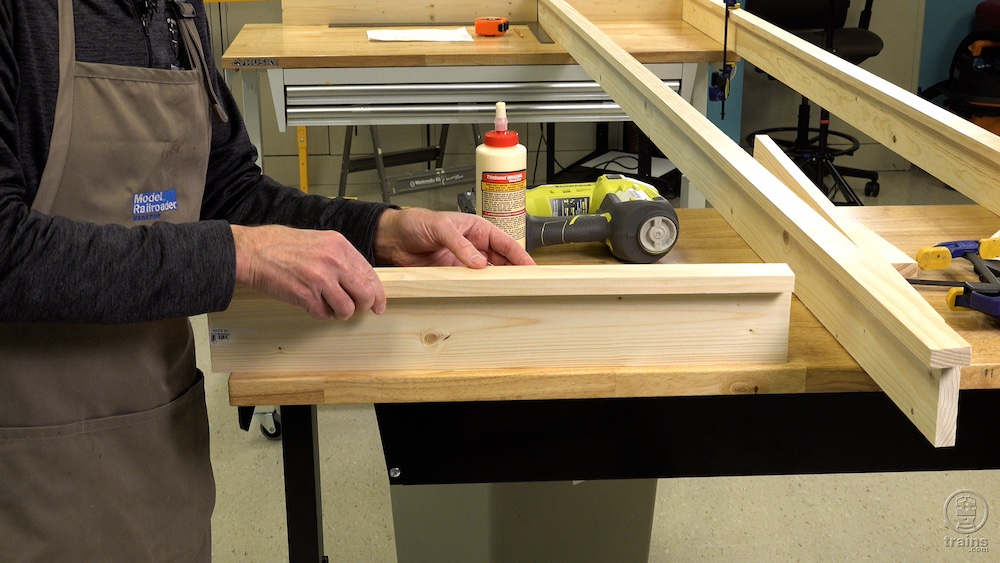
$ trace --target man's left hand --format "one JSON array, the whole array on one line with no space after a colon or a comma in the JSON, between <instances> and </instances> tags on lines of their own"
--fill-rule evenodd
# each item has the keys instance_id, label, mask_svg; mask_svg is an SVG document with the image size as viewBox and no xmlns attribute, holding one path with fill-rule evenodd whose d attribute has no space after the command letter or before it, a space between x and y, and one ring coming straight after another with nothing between
<instances>
[{"instance_id":1,"label":"man's left hand","mask_svg":"<svg viewBox=\"0 0 1000 563\"><path fill-rule=\"evenodd\" d=\"M376 263L403 266L457 266L462 265L472 268L483 268L490 264L497 265L535 265L534 261L520 244L487 220L473 214L454 212L439 212L418 208L411 208L403 210L390 209L384 212L380 219L375 235L374 247Z\"/></svg>"}]
</instances>

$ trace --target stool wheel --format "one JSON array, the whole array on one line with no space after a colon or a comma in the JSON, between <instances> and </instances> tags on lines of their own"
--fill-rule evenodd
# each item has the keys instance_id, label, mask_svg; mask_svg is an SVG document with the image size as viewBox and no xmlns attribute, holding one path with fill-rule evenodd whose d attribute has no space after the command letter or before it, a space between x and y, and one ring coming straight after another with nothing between
<instances>
[{"instance_id":1,"label":"stool wheel","mask_svg":"<svg viewBox=\"0 0 1000 563\"><path fill-rule=\"evenodd\" d=\"M281 439L281 425L278 420L274 420L274 431L272 432L263 424L260 425L260 431L263 436L269 440L275 441Z\"/></svg>"}]
</instances>

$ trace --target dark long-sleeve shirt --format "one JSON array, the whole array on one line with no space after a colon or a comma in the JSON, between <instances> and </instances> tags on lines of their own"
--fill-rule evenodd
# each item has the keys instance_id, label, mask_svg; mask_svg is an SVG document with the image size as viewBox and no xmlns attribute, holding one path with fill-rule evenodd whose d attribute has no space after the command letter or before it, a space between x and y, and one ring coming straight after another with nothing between
<instances>
[{"instance_id":1,"label":"dark long-sleeve shirt","mask_svg":"<svg viewBox=\"0 0 1000 563\"><path fill-rule=\"evenodd\" d=\"M263 175L255 163L256 154L230 92L213 67L216 88L230 119L228 123L214 122L207 180L200 222L184 224L160 223L128 229L47 216L31 210L48 153L58 88L58 0L0 0L0 322L61 322L124 323L192 315L224 309L230 301L235 283L235 251L229 224L272 224L338 230L371 260L375 223L386 206L304 195ZM77 52L80 61L169 69L178 59L168 28L165 0L158 0L145 28L141 16L142 0L74 0ZM198 12L197 25L206 50L211 44L202 0L191 0Z\"/></svg>"}]
</instances>

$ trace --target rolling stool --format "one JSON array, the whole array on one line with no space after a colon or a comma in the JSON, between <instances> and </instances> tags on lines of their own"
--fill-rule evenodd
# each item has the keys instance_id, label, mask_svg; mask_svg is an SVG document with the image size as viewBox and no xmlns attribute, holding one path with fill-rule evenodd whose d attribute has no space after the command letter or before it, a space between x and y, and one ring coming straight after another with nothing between
<instances>
[{"instance_id":1,"label":"rolling stool","mask_svg":"<svg viewBox=\"0 0 1000 563\"><path fill-rule=\"evenodd\" d=\"M797 125L793 127L776 127L753 132L745 138L749 146L753 146L753 136L771 135L775 142L810 178L823 193L834 203L850 205L863 205L845 177L867 178L864 192L866 196L876 197L880 190L877 172L834 165L835 157L851 155L860 148L860 142L853 136L829 129L830 113L822 107L818 128L810 127L810 101L803 95L799 108ZM854 64L858 64L880 53L884 45L880 37L869 30L873 0L866 1L857 27L845 28L849 0L746 0L744 9L813 44L821 47ZM846 146L831 147L830 139L840 139ZM795 134L791 140L781 135L789 133ZM836 201L839 194L844 201Z\"/></svg>"}]
</instances>

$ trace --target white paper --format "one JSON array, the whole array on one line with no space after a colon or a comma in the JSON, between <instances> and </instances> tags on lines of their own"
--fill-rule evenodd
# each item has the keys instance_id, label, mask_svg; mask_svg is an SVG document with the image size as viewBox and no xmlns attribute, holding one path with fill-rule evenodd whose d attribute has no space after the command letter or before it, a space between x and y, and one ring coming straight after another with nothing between
<instances>
[{"instance_id":1,"label":"white paper","mask_svg":"<svg viewBox=\"0 0 1000 563\"><path fill-rule=\"evenodd\" d=\"M460 27L455 29L420 29L398 30L385 29L381 30L368 30L367 34L369 41L421 41L444 42L471 42L473 39L465 27Z\"/></svg>"}]
</instances>

